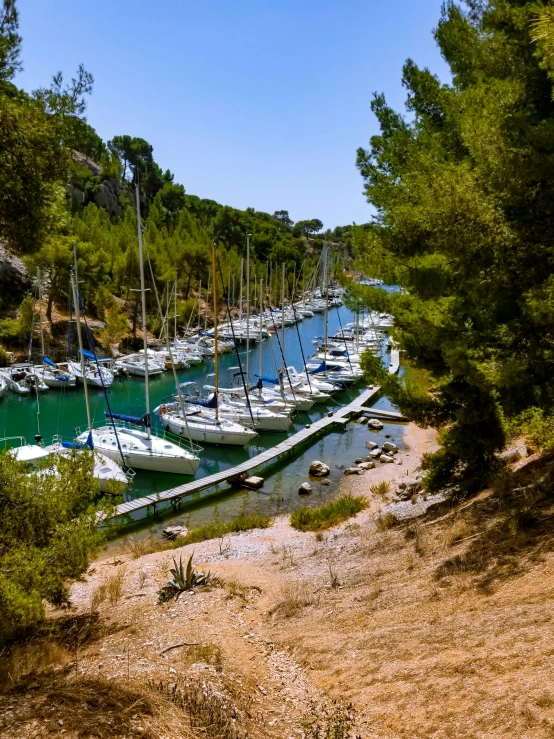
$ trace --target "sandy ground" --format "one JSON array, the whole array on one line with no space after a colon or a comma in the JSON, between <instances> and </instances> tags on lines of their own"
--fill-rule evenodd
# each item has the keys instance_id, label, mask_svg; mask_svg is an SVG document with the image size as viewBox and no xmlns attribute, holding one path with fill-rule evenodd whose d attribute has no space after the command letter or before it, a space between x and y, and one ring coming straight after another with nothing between
<instances>
[{"instance_id":1,"label":"sandy ground","mask_svg":"<svg viewBox=\"0 0 554 739\"><path fill-rule=\"evenodd\" d=\"M439 498L414 504L373 501L371 508L321 536L292 530L286 517L277 518L272 527L133 559L127 553L95 564L72 591L73 614L84 616L97 609L101 629L73 653L57 654L51 660L73 674L124 681L149 680L171 684L194 679L226 698L228 709L250 737L288 738L314 735L302 730L302 721L311 712L334 711L332 699L352 703L355 726L351 737L554 737L554 714L552 606L554 602L554 555L548 550L518 563L517 576L498 578L484 590L477 587L476 573L461 572L440 578L441 565L471 547L472 529L455 539L452 527L461 523L449 517L438 525L412 525L380 530L377 508L420 512ZM402 464L383 465L363 475L345 477L340 490L369 495L371 486L382 480L396 481L408 472L413 477L424 452L434 449L435 433L408 424L405 436L406 450L397 455ZM16 702L11 695L0 696L0 732L3 737L85 736L62 729L56 708L50 717L35 718L32 687ZM200 589L158 606L157 591L165 583L172 556L187 558L192 552L201 569L218 575L224 585ZM120 597L94 604L95 592L119 574L123 584ZM183 646L161 653L166 647L185 642Z\"/></svg>"}]
</instances>

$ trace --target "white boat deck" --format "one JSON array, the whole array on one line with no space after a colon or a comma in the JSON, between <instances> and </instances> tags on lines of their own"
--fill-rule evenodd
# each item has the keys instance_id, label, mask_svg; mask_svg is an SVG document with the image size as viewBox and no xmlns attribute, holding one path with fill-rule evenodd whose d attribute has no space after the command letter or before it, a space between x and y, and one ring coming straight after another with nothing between
<instances>
[{"instance_id":1,"label":"white boat deck","mask_svg":"<svg viewBox=\"0 0 554 739\"><path fill-rule=\"evenodd\" d=\"M314 437L334 424L345 425L349 420L351 414L359 413L367 409L366 404L379 393L380 387L370 387L363 392L351 403L311 424L282 442L234 467L155 494L127 501L117 506L110 518L116 518L129 515L140 510L176 500L227 481L243 474L248 474L258 467L273 461L282 455L294 453L299 445Z\"/></svg>"},{"instance_id":2,"label":"white boat deck","mask_svg":"<svg viewBox=\"0 0 554 739\"><path fill-rule=\"evenodd\" d=\"M395 374L399 371L400 361L400 351L397 349L391 349L391 361L388 370L390 374Z\"/></svg>"}]
</instances>

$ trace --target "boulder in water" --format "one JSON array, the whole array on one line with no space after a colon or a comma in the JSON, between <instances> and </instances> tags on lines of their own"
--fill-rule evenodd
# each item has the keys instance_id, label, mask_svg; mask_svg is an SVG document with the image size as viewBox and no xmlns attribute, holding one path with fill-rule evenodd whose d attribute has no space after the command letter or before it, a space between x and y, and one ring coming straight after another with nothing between
<instances>
[{"instance_id":1,"label":"boulder in water","mask_svg":"<svg viewBox=\"0 0 554 739\"><path fill-rule=\"evenodd\" d=\"M314 460L310 465L309 470L309 474L313 476L320 477L327 476L330 472L330 467L326 464L318 460Z\"/></svg>"},{"instance_id":2,"label":"boulder in water","mask_svg":"<svg viewBox=\"0 0 554 739\"><path fill-rule=\"evenodd\" d=\"M303 482L300 486L298 490L299 494L302 495L308 495L312 493L312 489L310 484L307 482Z\"/></svg>"}]
</instances>

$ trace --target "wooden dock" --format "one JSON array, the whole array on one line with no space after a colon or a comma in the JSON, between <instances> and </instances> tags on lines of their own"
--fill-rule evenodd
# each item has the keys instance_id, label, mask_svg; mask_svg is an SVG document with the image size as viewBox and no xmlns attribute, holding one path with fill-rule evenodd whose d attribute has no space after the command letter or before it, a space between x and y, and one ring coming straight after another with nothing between
<instances>
[{"instance_id":1,"label":"wooden dock","mask_svg":"<svg viewBox=\"0 0 554 739\"><path fill-rule=\"evenodd\" d=\"M128 501L117 506L110 518L117 518L130 515L145 508L156 508L164 503L179 502L184 498L197 492L248 474L258 467L274 462L278 457L295 453L300 445L305 443L333 425L346 425L352 415L358 414L367 409L366 404L379 393L380 387L370 387L363 392L349 404L311 424L275 446L257 455L234 467L164 491Z\"/></svg>"}]
</instances>

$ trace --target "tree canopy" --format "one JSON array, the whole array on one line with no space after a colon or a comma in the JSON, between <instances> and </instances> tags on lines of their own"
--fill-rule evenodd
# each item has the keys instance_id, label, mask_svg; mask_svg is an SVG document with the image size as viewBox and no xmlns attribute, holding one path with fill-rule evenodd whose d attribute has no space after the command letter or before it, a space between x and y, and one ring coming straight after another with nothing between
<instances>
[{"instance_id":1,"label":"tree canopy","mask_svg":"<svg viewBox=\"0 0 554 739\"><path fill-rule=\"evenodd\" d=\"M372 230L354 229L353 244L364 271L406 288L390 296L379 290L364 290L364 299L370 304L393 312L396 319L395 335L413 362L432 373L433 391L425 395L382 378L400 405L420 421L443 427L441 451L428 460L428 481L432 488L452 480L463 490L473 490L485 483L496 464L495 454L504 443L503 417L514 418L532 406L551 414L554 402L554 280L552 276L554 261L554 109L549 46L532 41L537 9L531 2L505 0L445 4L434 36L452 72L452 82L446 84L408 59L402 74L407 92L407 116L390 109L383 94L375 94L371 106L380 126L380 134L372 137L369 148L359 150L357 161L368 199L378 211ZM369 373L376 377L377 370L370 358L365 360Z\"/></svg>"}]
</instances>

